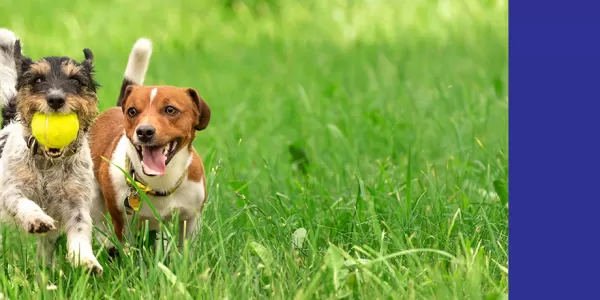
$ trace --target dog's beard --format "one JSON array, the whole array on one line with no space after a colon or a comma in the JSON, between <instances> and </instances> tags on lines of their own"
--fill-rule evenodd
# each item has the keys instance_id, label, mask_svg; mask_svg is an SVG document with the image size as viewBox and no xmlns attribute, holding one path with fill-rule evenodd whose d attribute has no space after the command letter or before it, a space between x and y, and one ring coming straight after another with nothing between
<instances>
[{"instance_id":1,"label":"dog's beard","mask_svg":"<svg viewBox=\"0 0 600 300\"><path fill-rule=\"evenodd\" d=\"M30 96L26 97L20 97L17 101L17 111L20 118L21 122L26 128L30 129L31 122L35 113L41 112L45 101L44 97L40 96Z\"/></svg>"},{"instance_id":2,"label":"dog's beard","mask_svg":"<svg viewBox=\"0 0 600 300\"><path fill-rule=\"evenodd\" d=\"M80 146L81 138L85 131L84 131L93 121L98 113L98 108L94 105L85 105L89 100L81 98L75 98L75 102L72 98L67 100L65 107L57 111L52 110L47 105L44 96L31 96L19 102L17 107L18 117L24 129L24 136L28 145L34 152L41 151L48 159L59 159L65 156L65 153L74 151ZM31 125L33 117L37 113L76 113L79 124L79 130L75 140L65 147L60 149L56 148L49 148L42 145L38 141L35 149L31 142L32 136L32 130Z\"/></svg>"},{"instance_id":3,"label":"dog's beard","mask_svg":"<svg viewBox=\"0 0 600 300\"><path fill-rule=\"evenodd\" d=\"M97 99L93 93L89 93L84 96L67 96L67 105L69 106L69 110L77 114L80 125L80 129L82 130L89 127L92 124L99 113L99 110L97 104Z\"/></svg>"}]
</instances>

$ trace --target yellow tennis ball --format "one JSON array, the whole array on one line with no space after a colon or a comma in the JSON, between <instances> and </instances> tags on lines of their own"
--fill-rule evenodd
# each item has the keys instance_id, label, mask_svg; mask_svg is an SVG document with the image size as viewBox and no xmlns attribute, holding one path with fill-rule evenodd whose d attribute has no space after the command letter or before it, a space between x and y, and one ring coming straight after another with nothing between
<instances>
[{"instance_id":1,"label":"yellow tennis ball","mask_svg":"<svg viewBox=\"0 0 600 300\"><path fill-rule=\"evenodd\" d=\"M42 145L48 148L56 148L61 149L67 146L77 138L79 127L79 122L76 113L68 114L51 114L35 113L32 120L31 125L32 133L35 139Z\"/></svg>"}]
</instances>

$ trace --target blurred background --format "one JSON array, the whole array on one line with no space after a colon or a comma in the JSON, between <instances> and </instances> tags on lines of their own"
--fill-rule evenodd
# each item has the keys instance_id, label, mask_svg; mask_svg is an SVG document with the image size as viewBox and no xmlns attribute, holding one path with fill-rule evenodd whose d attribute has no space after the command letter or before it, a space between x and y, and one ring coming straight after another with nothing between
<instances>
[{"instance_id":1,"label":"blurred background","mask_svg":"<svg viewBox=\"0 0 600 300\"><path fill-rule=\"evenodd\" d=\"M210 190L204 218L203 237L197 244L192 264L170 266L194 297L343 297L458 298L505 297L508 287L508 209L507 205L508 153L508 4L506 0L218 0L212 1L158 0L0 1L0 26L14 30L23 41L25 54L35 59L50 55L66 55L82 61L84 47L93 50L102 110L115 104L130 49L139 37L151 38L154 48L145 84L195 87L212 109L212 119L207 129L199 133L195 146L205 161ZM161 276L143 278L141 288L134 279L119 279L117 267L92 288L103 291L108 283L118 296L168 295L170 290L159 290L154 284L166 280ZM432 252L399 253L412 249L435 249L451 255L454 259ZM352 257L381 262L351 267ZM304 229L302 245L289 244ZM137 286L136 293L127 293L126 286ZM16 261L25 254L19 252L12 257ZM34 244L23 253L34 253ZM212 279L199 281L200 274Z\"/></svg>"}]
</instances>

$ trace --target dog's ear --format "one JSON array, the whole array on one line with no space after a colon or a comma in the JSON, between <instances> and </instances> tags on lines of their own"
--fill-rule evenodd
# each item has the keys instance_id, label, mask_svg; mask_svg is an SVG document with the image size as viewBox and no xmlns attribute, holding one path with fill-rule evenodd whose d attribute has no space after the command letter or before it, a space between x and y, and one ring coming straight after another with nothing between
<instances>
[{"instance_id":1,"label":"dog's ear","mask_svg":"<svg viewBox=\"0 0 600 300\"><path fill-rule=\"evenodd\" d=\"M20 40L16 40L14 46L13 53L15 61L15 65L17 72L17 76L20 77L23 73L27 71L33 63L31 59L27 57L22 54L22 47L21 42Z\"/></svg>"},{"instance_id":2,"label":"dog's ear","mask_svg":"<svg viewBox=\"0 0 600 300\"><path fill-rule=\"evenodd\" d=\"M85 72L90 77L91 81L90 87L94 92L98 89L97 88L102 86L95 80L94 72L95 74L94 65L94 56L91 50L87 48L84 48L83 51L84 55L84 59L81 64L82 65Z\"/></svg>"},{"instance_id":3,"label":"dog's ear","mask_svg":"<svg viewBox=\"0 0 600 300\"><path fill-rule=\"evenodd\" d=\"M93 63L94 56L92 52L89 48L88 48L84 48L83 50L85 61L84 59L84 63L94 64Z\"/></svg>"},{"instance_id":4,"label":"dog's ear","mask_svg":"<svg viewBox=\"0 0 600 300\"><path fill-rule=\"evenodd\" d=\"M91 74L93 71L93 62L94 56L91 50L87 48L85 48L84 50L83 48L84 58L85 58L82 62L82 64L86 70L87 72Z\"/></svg>"},{"instance_id":5,"label":"dog's ear","mask_svg":"<svg viewBox=\"0 0 600 300\"><path fill-rule=\"evenodd\" d=\"M123 113L125 113L125 109L126 103L133 90L136 87L133 85L129 85L123 90L122 90L118 100L118 106L121 106Z\"/></svg>"},{"instance_id":6,"label":"dog's ear","mask_svg":"<svg viewBox=\"0 0 600 300\"><path fill-rule=\"evenodd\" d=\"M210 109L208 105L198 94L196 90L192 88L188 88L186 91L191 98L194 102L198 109L199 115L198 123L193 127L198 131L205 129L208 125L211 117L211 113Z\"/></svg>"}]
</instances>

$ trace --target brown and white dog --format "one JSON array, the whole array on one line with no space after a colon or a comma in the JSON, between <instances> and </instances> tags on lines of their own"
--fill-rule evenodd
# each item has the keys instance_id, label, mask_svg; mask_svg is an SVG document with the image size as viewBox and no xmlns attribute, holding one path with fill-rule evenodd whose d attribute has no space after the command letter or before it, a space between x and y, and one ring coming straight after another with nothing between
<instances>
[{"instance_id":1,"label":"brown and white dog","mask_svg":"<svg viewBox=\"0 0 600 300\"><path fill-rule=\"evenodd\" d=\"M110 215L117 238L122 241L129 222L128 217L138 209L140 222L148 221L151 230L159 230L160 224L148 205L138 206L140 198L118 166L129 173L141 187L146 187L148 199L153 205L163 222L169 222L175 212L179 212L180 244L184 235L188 238L195 236L207 194L204 167L201 159L192 145L197 131L205 129L210 121L210 108L193 88L184 88L169 86L142 86L151 53L151 42L146 39L139 39L134 46L129 58L121 91L116 107L108 109L99 116L90 131L91 143L91 151L97 183L97 193L94 199L93 219L95 224L106 232L106 211ZM114 245L104 238L104 243L110 254L116 254ZM107 162L103 157L109 159L112 163Z\"/></svg>"}]
</instances>

